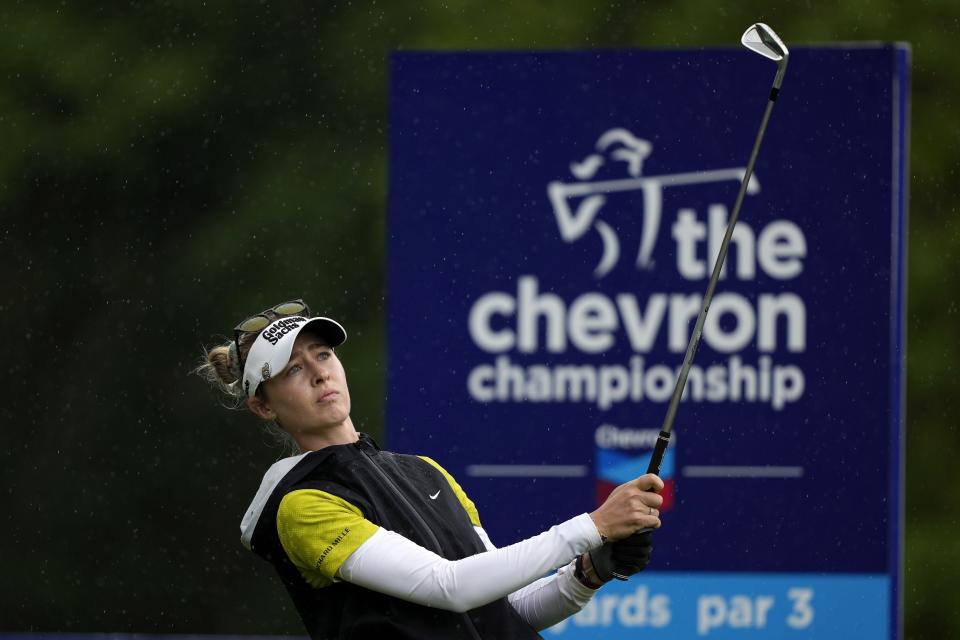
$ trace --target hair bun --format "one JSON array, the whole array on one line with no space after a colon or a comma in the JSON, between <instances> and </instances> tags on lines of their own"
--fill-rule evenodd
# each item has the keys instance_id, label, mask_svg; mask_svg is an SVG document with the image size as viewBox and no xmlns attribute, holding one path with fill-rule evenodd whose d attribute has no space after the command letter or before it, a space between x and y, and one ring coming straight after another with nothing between
<instances>
[{"instance_id":1,"label":"hair bun","mask_svg":"<svg viewBox=\"0 0 960 640\"><path fill-rule=\"evenodd\" d=\"M208 362L213 368L221 383L225 385L230 385L237 381L240 376L236 374L237 366L234 358L234 366L231 367L231 357L230 347L224 346L218 346L210 350L207 355Z\"/></svg>"}]
</instances>

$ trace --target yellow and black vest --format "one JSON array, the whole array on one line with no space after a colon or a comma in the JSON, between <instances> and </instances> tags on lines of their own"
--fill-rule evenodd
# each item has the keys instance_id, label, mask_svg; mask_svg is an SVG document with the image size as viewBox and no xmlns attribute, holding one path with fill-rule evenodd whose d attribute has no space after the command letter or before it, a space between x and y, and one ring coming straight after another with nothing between
<instances>
[{"instance_id":1,"label":"yellow and black vest","mask_svg":"<svg viewBox=\"0 0 960 640\"><path fill-rule=\"evenodd\" d=\"M419 457L382 451L369 436L361 433L358 443L332 446L307 454L279 482L264 507L251 538L251 549L275 566L313 640L352 639L404 640L437 639L504 640L540 638L539 634L523 621L505 598L462 614L419 605L340 581L319 589L309 585L283 549L277 530L277 513L283 497L294 490L317 489L338 497L359 508L367 520L401 535L449 560L458 560L486 550L463 506L453 491L443 491L435 500L427 497L449 482L437 468Z\"/></svg>"}]
</instances>

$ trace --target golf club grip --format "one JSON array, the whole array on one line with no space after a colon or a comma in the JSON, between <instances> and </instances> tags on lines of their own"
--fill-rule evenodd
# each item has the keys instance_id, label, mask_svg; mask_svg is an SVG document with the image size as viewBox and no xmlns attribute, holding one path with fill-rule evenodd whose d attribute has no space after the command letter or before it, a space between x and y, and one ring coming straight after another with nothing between
<instances>
[{"instance_id":1,"label":"golf club grip","mask_svg":"<svg viewBox=\"0 0 960 640\"><path fill-rule=\"evenodd\" d=\"M653 451L646 473L651 474L659 475L663 459L669 442L670 436L670 432L661 431ZM644 528L634 533L631 537L643 535L655 530L651 528ZM616 580L626 581L629 577L615 572L611 573Z\"/></svg>"},{"instance_id":2,"label":"golf club grip","mask_svg":"<svg viewBox=\"0 0 960 640\"><path fill-rule=\"evenodd\" d=\"M661 430L654 448L647 468L646 473L650 474L659 475L662 462L671 436L670 432Z\"/></svg>"}]
</instances>

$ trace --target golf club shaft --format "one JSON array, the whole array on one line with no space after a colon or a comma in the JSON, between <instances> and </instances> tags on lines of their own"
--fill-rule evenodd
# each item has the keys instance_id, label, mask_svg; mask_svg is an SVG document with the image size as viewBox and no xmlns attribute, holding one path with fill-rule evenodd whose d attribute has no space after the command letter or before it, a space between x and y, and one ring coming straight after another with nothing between
<instances>
[{"instance_id":1,"label":"golf club shaft","mask_svg":"<svg viewBox=\"0 0 960 640\"><path fill-rule=\"evenodd\" d=\"M748 184L754 168L764 134L779 90L775 86L771 92L757 136L739 190L713 270L696 323L687 348L685 358L676 382L673 394L646 472L659 475L664 455L669 442L677 411L691 365L699 344L706 316L716 288L732 237L733 230L739 215ZM613 572L614 578L627 581L628 577ZM643 529L632 535L643 535L653 529Z\"/></svg>"}]
</instances>

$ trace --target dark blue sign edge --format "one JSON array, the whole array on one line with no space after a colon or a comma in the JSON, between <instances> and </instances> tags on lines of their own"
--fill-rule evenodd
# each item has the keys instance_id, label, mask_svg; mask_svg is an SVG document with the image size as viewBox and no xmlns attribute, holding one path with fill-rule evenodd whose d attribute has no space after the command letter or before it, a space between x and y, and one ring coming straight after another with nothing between
<instances>
[{"instance_id":1,"label":"dark blue sign edge","mask_svg":"<svg viewBox=\"0 0 960 640\"><path fill-rule=\"evenodd\" d=\"M890 456L890 495L895 498L890 501L890 569L891 578L890 603L891 618L890 631L893 640L903 637L902 593L904 548L905 480L905 450L904 432L906 405L904 377L906 354L906 330L905 326L907 238L909 187L907 177L909 150L909 126L910 104L909 99L911 50L907 43L896 43L894 47L893 109L894 113L894 184L891 256L892 260L891 323L891 369Z\"/></svg>"}]
</instances>

